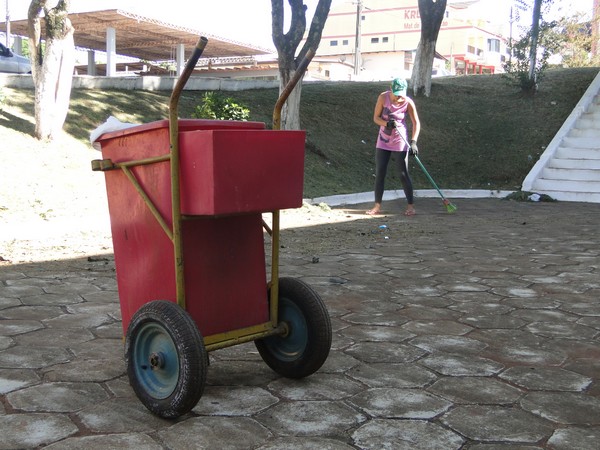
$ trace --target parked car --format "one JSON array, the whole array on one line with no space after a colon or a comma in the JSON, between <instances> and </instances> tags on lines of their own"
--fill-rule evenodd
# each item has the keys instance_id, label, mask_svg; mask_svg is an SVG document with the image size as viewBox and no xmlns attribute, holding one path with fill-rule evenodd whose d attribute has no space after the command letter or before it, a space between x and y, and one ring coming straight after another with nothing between
<instances>
[{"instance_id":1,"label":"parked car","mask_svg":"<svg viewBox=\"0 0 600 450\"><path fill-rule=\"evenodd\" d=\"M31 64L28 58L14 53L12 50L6 47L0 43L0 72L16 73L21 74L31 73Z\"/></svg>"}]
</instances>

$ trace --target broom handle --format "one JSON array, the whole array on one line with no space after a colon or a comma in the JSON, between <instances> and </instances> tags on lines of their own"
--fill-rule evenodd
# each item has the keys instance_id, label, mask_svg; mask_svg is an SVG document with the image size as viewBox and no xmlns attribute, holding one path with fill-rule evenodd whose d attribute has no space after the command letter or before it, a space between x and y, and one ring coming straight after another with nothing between
<instances>
[{"instance_id":1,"label":"broom handle","mask_svg":"<svg viewBox=\"0 0 600 450\"><path fill-rule=\"evenodd\" d=\"M425 167L420 160L417 155L413 155L418 164L421 168L428 179L443 199L445 199L445 197L441 191L438 187L433 179L428 172Z\"/></svg>"},{"instance_id":2,"label":"broom handle","mask_svg":"<svg viewBox=\"0 0 600 450\"><path fill-rule=\"evenodd\" d=\"M443 200L447 200L443 194L420 160L417 155L413 155L418 164L432 185L437 191ZM411 150L410 149L410 144L397 127L396 130L397 132L404 141L407 146L407 151Z\"/></svg>"}]
</instances>

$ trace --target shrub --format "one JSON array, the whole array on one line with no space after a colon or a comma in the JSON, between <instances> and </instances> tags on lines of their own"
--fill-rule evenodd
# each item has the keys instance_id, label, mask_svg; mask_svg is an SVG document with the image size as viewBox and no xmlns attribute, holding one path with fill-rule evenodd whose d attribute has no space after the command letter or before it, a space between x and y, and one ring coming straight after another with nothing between
<instances>
[{"instance_id":1,"label":"shrub","mask_svg":"<svg viewBox=\"0 0 600 450\"><path fill-rule=\"evenodd\" d=\"M195 110L192 114L192 118L205 119L228 120L248 121L250 115L250 109L244 105L235 101L232 97L227 97L220 93L211 91L207 92L203 95L202 104L197 106Z\"/></svg>"}]
</instances>

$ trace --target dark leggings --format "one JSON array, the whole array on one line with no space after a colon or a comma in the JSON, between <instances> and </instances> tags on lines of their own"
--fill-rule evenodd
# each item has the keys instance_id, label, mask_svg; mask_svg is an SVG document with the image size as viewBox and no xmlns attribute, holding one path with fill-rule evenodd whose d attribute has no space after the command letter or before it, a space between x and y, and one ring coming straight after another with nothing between
<instances>
[{"instance_id":1,"label":"dark leggings","mask_svg":"<svg viewBox=\"0 0 600 450\"><path fill-rule=\"evenodd\" d=\"M395 157L396 163L400 172L400 178L402 185L408 204L413 204L413 192L412 181L408 172L408 152L394 152L380 149L376 149L376 169L375 192L375 202L381 204L384 191L384 185L387 168L392 153L396 153Z\"/></svg>"}]
</instances>

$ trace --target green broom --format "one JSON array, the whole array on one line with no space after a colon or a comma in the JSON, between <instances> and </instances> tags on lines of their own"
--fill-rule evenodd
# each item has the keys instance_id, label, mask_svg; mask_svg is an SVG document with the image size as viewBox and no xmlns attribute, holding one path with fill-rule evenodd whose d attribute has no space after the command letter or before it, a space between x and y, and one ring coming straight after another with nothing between
<instances>
[{"instance_id":1,"label":"green broom","mask_svg":"<svg viewBox=\"0 0 600 450\"><path fill-rule=\"evenodd\" d=\"M428 172L425 167L420 160L417 155L413 155L418 164L422 170L433 186L437 191L441 197L448 213L453 213L457 211L457 207L449 201L438 187L433 179Z\"/></svg>"},{"instance_id":2,"label":"green broom","mask_svg":"<svg viewBox=\"0 0 600 450\"><path fill-rule=\"evenodd\" d=\"M453 213L457 211L457 207L448 200L444 195L428 172L423 164L420 160L417 155L413 155L418 164L432 185L437 191L441 197L448 213ZM410 145L407 140L401 132L397 129L398 134L400 135L406 144L410 154Z\"/></svg>"}]
</instances>

